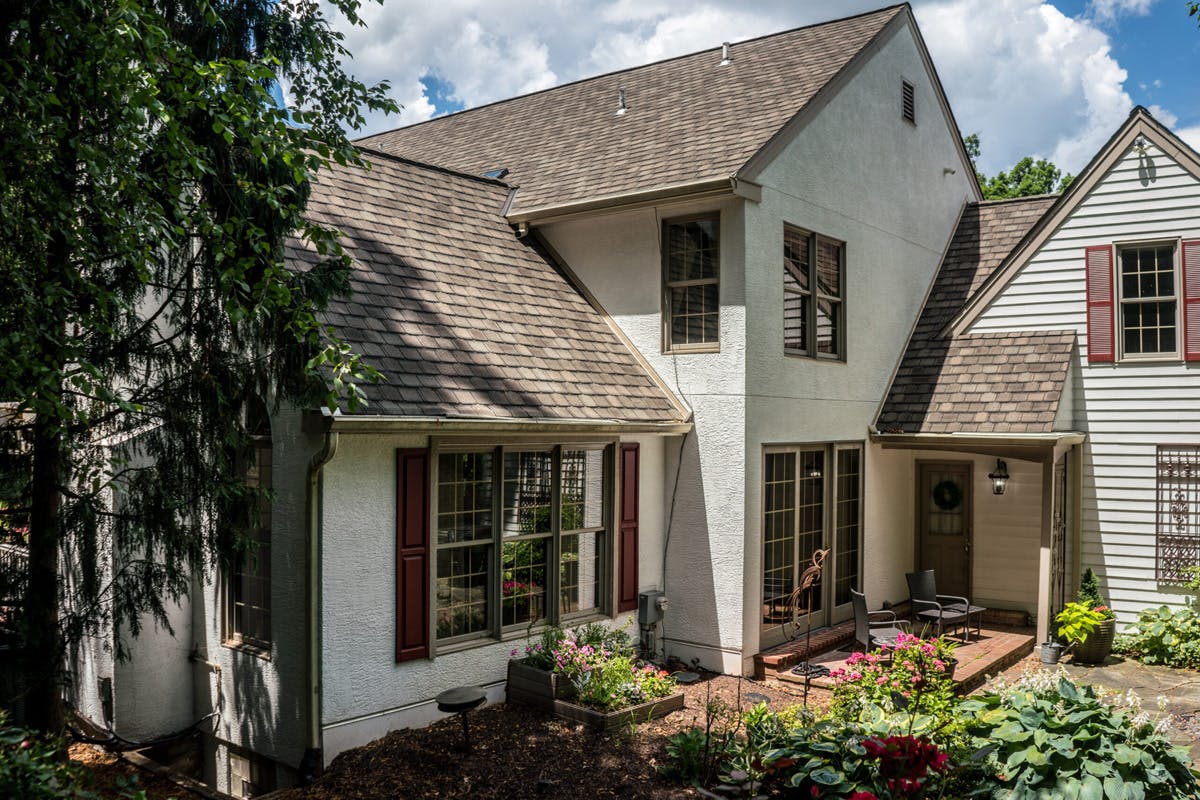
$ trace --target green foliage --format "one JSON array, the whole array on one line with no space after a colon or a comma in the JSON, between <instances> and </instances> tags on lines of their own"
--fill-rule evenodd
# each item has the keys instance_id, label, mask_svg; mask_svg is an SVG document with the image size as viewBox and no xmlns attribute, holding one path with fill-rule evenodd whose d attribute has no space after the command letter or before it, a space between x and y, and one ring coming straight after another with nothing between
<instances>
[{"instance_id":1,"label":"green foliage","mask_svg":"<svg viewBox=\"0 0 1200 800\"><path fill-rule=\"evenodd\" d=\"M925 715L937 720L939 726L952 724L956 700L948 663L953 656L953 645L944 639L923 640L913 635L901 635L895 647L864 654L852 654L844 669L835 671L834 696L830 711L833 718L847 722L863 721L881 710L888 714L898 712L906 716Z\"/></svg>"},{"instance_id":2,"label":"green foliage","mask_svg":"<svg viewBox=\"0 0 1200 800\"><path fill-rule=\"evenodd\" d=\"M1165 605L1155 608L1144 609L1139 615L1136 623L1129 627L1116 641L1115 647L1118 651L1132 655L1143 663L1193 669L1200 669L1200 616L1193 608L1173 610Z\"/></svg>"},{"instance_id":3,"label":"green foliage","mask_svg":"<svg viewBox=\"0 0 1200 800\"><path fill-rule=\"evenodd\" d=\"M377 376L318 316L327 302L347 290L350 263L333 230L304 216L313 178L328 166L365 164L344 131L364 124L363 109L396 110L385 85L367 87L344 72L347 53L330 12L360 26L359 0L283 3L272 0L64 0L5 4L0 20L0 269L6 279L0 309L0 399L12 404L4 417L24 442L8 443L3 457L30 478L30 579L21 621L29 657L30 713L39 715L58 688L44 685L66 644L94 630L102 615L135 634L147 618L167 626L166 607L189 591L194 577L218 562L230 562L253 541L253 511L268 490L247 484L244 467L252 438L243 420L254 398L312 406L362 403L361 383ZM108 536L125 556L111 582L102 582L100 566ZM307 269L288 269L283 255L290 240L306 251ZM276 80L288 88L292 117L270 99ZM55 564L72 564L69 588L59 587Z\"/></svg>"},{"instance_id":4,"label":"green foliage","mask_svg":"<svg viewBox=\"0 0 1200 800\"><path fill-rule=\"evenodd\" d=\"M1078 595L1078 601L1101 613L1105 619L1112 619L1116 617L1109 606L1107 601L1100 591L1098 578L1092 568L1087 568L1081 576L1080 587Z\"/></svg>"},{"instance_id":5,"label":"green foliage","mask_svg":"<svg viewBox=\"0 0 1200 800\"><path fill-rule=\"evenodd\" d=\"M1022 158L1008 172L1002 171L990 179L978 170L977 161L981 154L980 138L977 133L964 137L964 146L974 169L984 200L998 200L1061 192L1065 191L1074 180L1074 176L1069 174L1064 175L1054 164L1044 159Z\"/></svg>"},{"instance_id":6,"label":"green foliage","mask_svg":"<svg viewBox=\"0 0 1200 800\"><path fill-rule=\"evenodd\" d=\"M1056 616L1056 620L1059 624L1058 631L1059 639L1069 644L1078 644L1086 640L1099 626L1106 618L1103 612L1095 610L1089 603L1079 602L1071 602L1066 604L1061 612Z\"/></svg>"},{"instance_id":7,"label":"green foliage","mask_svg":"<svg viewBox=\"0 0 1200 800\"><path fill-rule=\"evenodd\" d=\"M666 672L649 665L641 667L635 666L631 657L624 655L606 655L590 661L579 669L566 672L576 690L575 702L583 706L606 712L626 708L666 697L676 691L675 680Z\"/></svg>"},{"instance_id":8,"label":"green foliage","mask_svg":"<svg viewBox=\"0 0 1200 800\"><path fill-rule=\"evenodd\" d=\"M100 800L101 795L89 789L90 772L78 764L65 758L66 743L60 738L42 736L21 728L8 725L4 712L0 710L0 797L28 800ZM120 798L131 800L145 800L145 793L138 788L135 777L118 779L116 789Z\"/></svg>"},{"instance_id":9,"label":"green foliage","mask_svg":"<svg viewBox=\"0 0 1200 800\"><path fill-rule=\"evenodd\" d=\"M976 746L987 755L983 778L972 795L999 798L1071 797L1076 798L1190 798L1199 787L1190 769L1186 750L1174 745L1128 695L1107 703L1092 686L1078 686L1064 676L1042 674L964 702L960 709L970 719L969 730Z\"/></svg>"}]
</instances>

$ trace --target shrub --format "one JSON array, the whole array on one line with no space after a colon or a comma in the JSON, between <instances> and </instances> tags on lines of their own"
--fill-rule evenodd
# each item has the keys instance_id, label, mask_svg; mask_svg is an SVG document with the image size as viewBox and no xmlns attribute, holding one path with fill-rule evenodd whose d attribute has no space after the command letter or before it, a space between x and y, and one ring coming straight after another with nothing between
<instances>
[{"instance_id":1,"label":"shrub","mask_svg":"<svg viewBox=\"0 0 1200 800\"><path fill-rule=\"evenodd\" d=\"M675 691L675 681L667 672L648 665L641 667L635 666L629 656L612 656L600 650L601 656L595 656L593 650L591 655L583 654L566 672L577 692L575 703L602 711L613 711L666 697ZM586 645L576 652L591 650L591 646Z\"/></svg>"},{"instance_id":2,"label":"shrub","mask_svg":"<svg viewBox=\"0 0 1200 800\"><path fill-rule=\"evenodd\" d=\"M1189 768L1187 751L1171 744L1165 735L1165 722L1156 722L1142 711L1136 695L1104 695L1091 686L1078 686L1061 673L1036 672L1025 675L1014 684L994 683L987 694L964 702L960 708L968 718L968 730L981 753L986 754L982 777L972 794L1000 798L1025 797L1082 797L1173 798L1188 797L1199 788Z\"/></svg>"},{"instance_id":3,"label":"shrub","mask_svg":"<svg viewBox=\"0 0 1200 800\"><path fill-rule=\"evenodd\" d=\"M835 718L847 722L864 721L864 716L876 708L888 713L901 711L908 715L929 715L940 721L948 720L956 700L948 662L953 658L953 645L941 638L925 640L912 635L901 634L894 648L885 648L868 654L856 653L849 658L845 668L833 671L835 686L831 714Z\"/></svg>"},{"instance_id":4,"label":"shrub","mask_svg":"<svg viewBox=\"0 0 1200 800\"><path fill-rule=\"evenodd\" d=\"M1118 651L1132 655L1144 663L1195 669L1200 669L1200 617L1193 609L1181 609L1173 611L1166 606L1142 610L1136 623L1126 630L1116 643Z\"/></svg>"},{"instance_id":5,"label":"shrub","mask_svg":"<svg viewBox=\"0 0 1200 800\"><path fill-rule=\"evenodd\" d=\"M1093 608L1090 604L1082 602L1068 602L1057 616L1055 620L1059 623L1058 632L1059 639L1069 644L1079 644L1086 640L1090 635L1096 631L1102 621L1106 618L1104 612Z\"/></svg>"}]
</instances>

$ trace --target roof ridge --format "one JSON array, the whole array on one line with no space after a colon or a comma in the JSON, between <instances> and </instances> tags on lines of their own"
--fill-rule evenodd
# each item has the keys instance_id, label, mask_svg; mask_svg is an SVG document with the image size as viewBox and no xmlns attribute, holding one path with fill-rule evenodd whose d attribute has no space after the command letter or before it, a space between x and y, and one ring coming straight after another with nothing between
<instances>
[{"instance_id":1,"label":"roof ridge","mask_svg":"<svg viewBox=\"0 0 1200 800\"><path fill-rule=\"evenodd\" d=\"M553 86L497 100L406 125L402 125L352 140L355 144L400 130L410 129L447 119L459 118L469 113L544 94L561 89L665 64L720 50L724 44L711 48L707 48L591 76L580 78ZM730 43L731 48L820 27L848 22L856 19L902 8L911 8L909 2L903 2L830 20L799 26Z\"/></svg>"},{"instance_id":2,"label":"roof ridge","mask_svg":"<svg viewBox=\"0 0 1200 800\"><path fill-rule=\"evenodd\" d=\"M375 156L380 156L387 160L408 164L420 168L460 177L510 190L517 187L502 180L464 171L398 155L367 145L355 143L355 148Z\"/></svg>"},{"instance_id":3,"label":"roof ridge","mask_svg":"<svg viewBox=\"0 0 1200 800\"><path fill-rule=\"evenodd\" d=\"M973 204L981 207L1037 200L1043 200L1057 198L1061 196L1060 192L1045 193L1011 198L987 199L979 201Z\"/></svg>"}]
</instances>

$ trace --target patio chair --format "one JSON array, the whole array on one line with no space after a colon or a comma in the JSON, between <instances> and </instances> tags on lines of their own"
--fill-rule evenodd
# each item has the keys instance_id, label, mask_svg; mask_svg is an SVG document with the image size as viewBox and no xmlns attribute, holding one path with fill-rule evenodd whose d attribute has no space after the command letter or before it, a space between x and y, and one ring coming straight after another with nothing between
<instances>
[{"instance_id":1,"label":"patio chair","mask_svg":"<svg viewBox=\"0 0 1200 800\"><path fill-rule=\"evenodd\" d=\"M923 626L935 626L937 636L941 636L945 630L963 629L963 642L969 641L973 621L977 640L981 634L981 618L985 608L972 605L966 597L937 594L935 570L925 570L906 574L910 597L913 620Z\"/></svg>"},{"instance_id":2,"label":"patio chair","mask_svg":"<svg viewBox=\"0 0 1200 800\"><path fill-rule=\"evenodd\" d=\"M865 594L852 589L850 591L855 621L856 643L862 646L865 652L885 645L893 647L901 633L912 633L908 621L898 619L895 613L889 610L868 612Z\"/></svg>"}]
</instances>

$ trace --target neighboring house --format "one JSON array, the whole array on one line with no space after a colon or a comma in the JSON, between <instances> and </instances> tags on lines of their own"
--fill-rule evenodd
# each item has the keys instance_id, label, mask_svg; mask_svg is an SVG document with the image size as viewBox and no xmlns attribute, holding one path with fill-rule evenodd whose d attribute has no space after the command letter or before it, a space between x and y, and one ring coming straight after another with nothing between
<instances>
[{"instance_id":1,"label":"neighboring house","mask_svg":"<svg viewBox=\"0 0 1200 800\"><path fill-rule=\"evenodd\" d=\"M1131 623L1139 610L1164 603L1184 606L1191 598L1181 585L1185 568L1200 563L1200 228L1200 157L1139 106L1062 196L977 204L967 208L871 436L893 476L916 474L923 483L919 493L901 481L881 484L871 501L892 505L904 520L917 520L912 535L918 557L970 590L977 602L1035 612L1040 634L1046 636L1052 614L1074 595L1081 568L1094 568L1121 622ZM1005 459L1012 478L1005 496L992 495L985 473L995 470L997 458ZM933 499L938 484L965 498L961 508L945 513Z\"/></svg>"}]
</instances>

